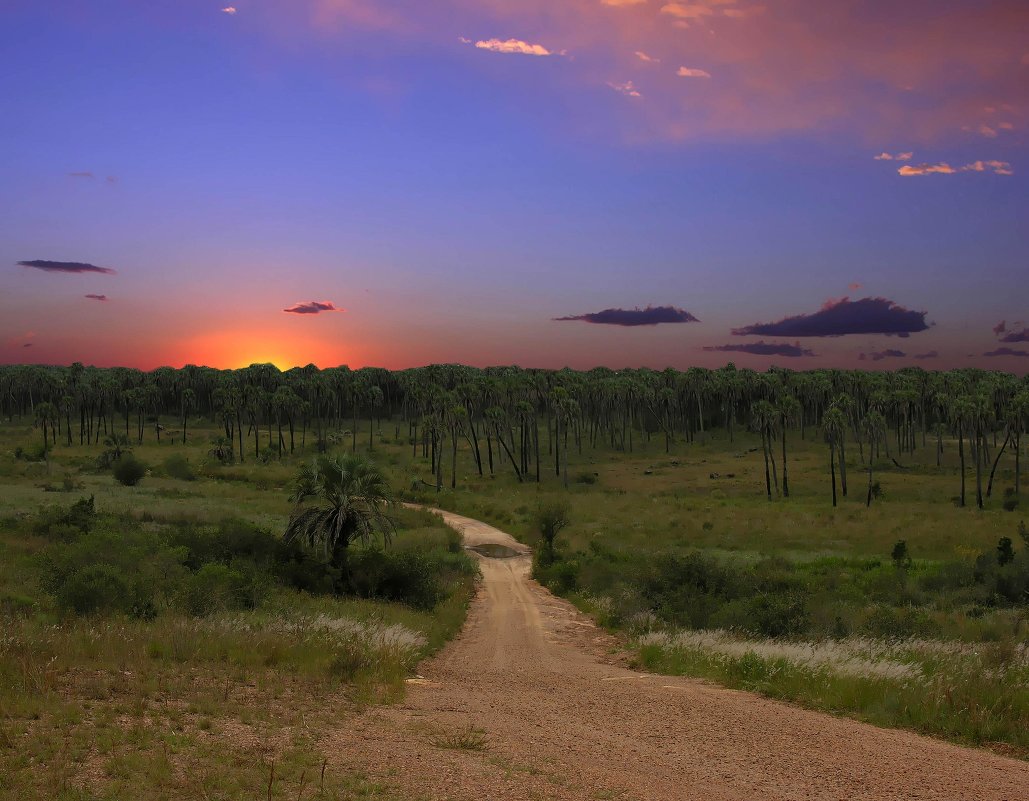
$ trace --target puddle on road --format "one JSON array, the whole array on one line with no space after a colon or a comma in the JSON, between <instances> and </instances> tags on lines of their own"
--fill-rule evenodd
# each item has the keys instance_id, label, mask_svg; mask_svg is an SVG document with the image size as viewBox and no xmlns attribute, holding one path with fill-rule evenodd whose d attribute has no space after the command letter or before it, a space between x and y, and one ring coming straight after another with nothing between
<instances>
[{"instance_id":1,"label":"puddle on road","mask_svg":"<svg viewBox=\"0 0 1029 801\"><path fill-rule=\"evenodd\" d=\"M469 546L465 547L487 558L506 559L521 556L522 552L501 544L491 543Z\"/></svg>"}]
</instances>

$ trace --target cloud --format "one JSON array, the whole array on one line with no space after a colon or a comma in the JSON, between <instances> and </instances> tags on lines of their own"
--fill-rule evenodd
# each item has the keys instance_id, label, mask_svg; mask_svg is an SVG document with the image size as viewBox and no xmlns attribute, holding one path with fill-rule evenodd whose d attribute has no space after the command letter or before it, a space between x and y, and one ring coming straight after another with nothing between
<instances>
[{"instance_id":1,"label":"cloud","mask_svg":"<svg viewBox=\"0 0 1029 801\"><path fill-rule=\"evenodd\" d=\"M108 301L108 297L104 294L86 294L84 297L88 299L104 302Z\"/></svg>"},{"instance_id":2,"label":"cloud","mask_svg":"<svg viewBox=\"0 0 1029 801\"><path fill-rule=\"evenodd\" d=\"M23 343L22 346L24 348L29 348L33 347L33 343L29 342L27 343Z\"/></svg>"},{"instance_id":3,"label":"cloud","mask_svg":"<svg viewBox=\"0 0 1029 801\"><path fill-rule=\"evenodd\" d=\"M647 2L647 0L601 0L602 4L605 5L615 7L629 7L641 4Z\"/></svg>"},{"instance_id":4,"label":"cloud","mask_svg":"<svg viewBox=\"0 0 1029 801\"><path fill-rule=\"evenodd\" d=\"M913 358L917 360L921 360L934 359L939 357L939 353L935 350L932 350L925 353L919 354L915 354Z\"/></svg>"},{"instance_id":5,"label":"cloud","mask_svg":"<svg viewBox=\"0 0 1029 801\"><path fill-rule=\"evenodd\" d=\"M637 308L631 309L610 308L599 312L580 315L553 318L557 321L582 321L591 323L631 327L640 326L648 326L666 323L681 323L700 322L697 318L684 309L668 306L655 307L649 306L644 309Z\"/></svg>"},{"instance_id":6,"label":"cloud","mask_svg":"<svg viewBox=\"0 0 1029 801\"><path fill-rule=\"evenodd\" d=\"M115 270L86 263L72 262L60 262L43 260L17 261L19 266L41 270L46 272L79 274L84 273L116 274Z\"/></svg>"},{"instance_id":7,"label":"cloud","mask_svg":"<svg viewBox=\"0 0 1029 801\"><path fill-rule=\"evenodd\" d=\"M996 160L980 160L955 168L945 162L934 164L925 163L917 165L905 165L898 169L898 174L902 176L920 176L932 174L945 174L949 175L964 172L993 172L994 174L1007 176L1014 175L1010 163Z\"/></svg>"},{"instance_id":8,"label":"cloud","mask_svg":"<svg viewBox=\"0 0 1029 801\"><path fill-rule=\"evenodd\" d=\"M78 171L76 172L69 172L68 176L75 178L90 179L90 180L95 178L95 174L90 171Z\"/></svg>"},{"instance_id":9,"label":"cloud","mask_svg":"<svg viewBox=\"0 0 1029 801\"><path fill-rule=\"evenodd\" d=\"M925 321L926 313L909 310L885 298L864 298L853 302L845 297L838 300L831 300L815 313L798 315L770 323L759 323L732 330L733 335L740 336L759 335L793 337L832 337L853 334L882 334L906 337L911 333L923 331L929 327Z\"/></svg>"},{"instance_id":10,"label":"cloud","mask_svg":"<svg viewBox=\"0 0 1029 801\"><path fill-rule=\"evenodd\" d=\"M685 3L673 2L665 5L660 9L661 13L674 17L679 20L697 20L714 14L714 10L708 4L700 3Z\"/></svg>"},{"instance_id":11,"label":"cloud","mask_svg":"<svg viewBox=\"0 0 1029 801\"><path fill-rule=\"evenodd\" d=\"M678 77L697 78L711 78L711 74L703 69L695 68L689 68L684 66L680 66L676 73Z\"/></svg>"},{"instance_id":12,"label":"cloud","mask_svg":"<svg viewBox=\"0 0 1029 801\"><path fill-rule=\"evenodd\" d=\"M764 356L803 357L811 357L816 355L812 350L801 347L799 343L767 343L763 340L756 343L745 343L714 346L705 346L704 351L729 352L739 352Z\"/></svg>"},{"instance_id":13,"label":"cloud","mask_svg":"<svg viewBox=\"0 0 1029 801\"><path fill-rule=\"evenodd\" d=\"M220 8L221 12L229 15L233 15L237 14L238 9L232 6L228 6L221 9Z\"/></svg>"},{"instance_id":14,"label":"cloud","mask_svg":"<svg viewBox=\"0 0 1029 801\"><path fill-rule=\"evenodd\" d=\"M1003 320L993 327L992 330L995 336L999 336L1007 330L1006 324L1006 320Z\"/></svg>"},{"instance_id":15,"label":"cloud","mask_svg":"<svg viewBox=\"0 0 1029 801\"><path fill-rule=\"evenodd\" d=\"M1000 341L1006 343L1020 343L1029 342L1029 329L1023 328L1020 330L1013 330L1009 332L1004 336L1000 338Z\"/></svg>"},{"instance_id":16,"label":"cloud","mask_svg":"<svg viewBox=\"0 0 1029 801\"><path fill-rule=\"evenodd\" d=\"M345 312L346 310L341 308L337 308L332 302L326 301L309 301L297 303L290 307L282 310L287 313L298 314L318 314L324 312Z\"/></svg>"},{"instance_id":17,"label":"cloud","mask_svg":"<svg viewBox=\"0 0 1029 801\"><path fill-rule=\"evenodd\" d=\"M565 51L552 51L539 44L533 44L517 39L502 40L494 38L475 42L476 48L498 53L538 56L564 55Z\"/></svg>"},{"instance_id":18,"label":"cloud","mask_svg":"<svg viewBox=\"0 0 1029 801\"><path fill-rule=\"evenodd\" d=\"M985 357L1002 357L1007 356L1024 358L1029 356L1029 351L1019 350L1007 347L1000 347L992 351L985 352L981 355Z\"/></svg>"},{"instance_id":19,"label":"cloud","mask_svg":"<svg viewBox=\"0 0 1029 801\"><path fill-rule=\"evenodd\" d=\"M860 353L858 358L862 361L869 360L878 362L886 359L899 358L903 358L907 356L905 352L894 349L886 349L882 351L869 353Z\"/></svg>"},{"instance_id":20,"label":"cloud","mask_svg":"<svg viewBox=\"0 0 1029 801\"><path fill-rule=\"evenodd\" d=\"M608 86L614 90L626 96L638 98L642 96L631 80L623 83L608 82Z\"/></svg>"},{"instance_id":21,"label":"cloud","mask_svg":"<svg viewBox=\"0 0 1029 801\"><path fill-rule=\"evenodd\" d=\"M848 287L851 291L855 291L859 290L864 287L860 282L853 282L848 285Z\"/></svg>"},{"instance_id":22,"label":"cloud","mask_svg":"<svg viewBox=\"0 0 1029 801\"><path fill-rule=\"evenodd\" d=\"M635 56L641 61L648 63L660 63L660 59L655 57L651 56L645 52L641 51L635 51Z\"/></svg>"},{"instance_id":23,"label":"cloud","mask_svg":"<svg viewBox=\"0 0 1029 801\"><path fill-rule=\"evenodd\" d=\"M899 161L908 161L912 159L914 154L913 152L900 152L896 154L891 154L885 151L874 157L875 160L886 161L896 160Z\"/></svg>"}]
</instances>

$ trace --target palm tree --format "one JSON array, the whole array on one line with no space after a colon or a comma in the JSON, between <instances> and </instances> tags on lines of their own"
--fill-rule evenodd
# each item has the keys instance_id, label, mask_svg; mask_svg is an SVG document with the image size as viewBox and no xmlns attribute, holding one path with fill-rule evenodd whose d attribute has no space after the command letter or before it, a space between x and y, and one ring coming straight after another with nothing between
<instances>
[{"instance_id":1,"label":"palm tree","mask_svg":"<svg viewBox=\"0 0 1029 801\"><path fill-rule=\"evenodd\" d=\"M778 414L774 406L766 400L760 400L755 403L751 409L754 428L758 430L761 436L762 449L764 461L767 500L772 501L772 488L769 457L772 446L772 430L778 419Z\"/></svg>"},{"instance_id":2,"label":"palm tree","mask_svg":"<svg viewBox=\"0 0 1029 801\"><path fill-rule=\"evenodd\" d=\"M347 550L351 543L358 539L366 542L379 533L388 544L396 528L390 512L394 503L392 491L383 473L364 456L349 454L336 457L323 456L301 467L294 481L289 500L295 505L283 535L287 542L298 541L310 547L320 547L333 566L345 570Z\"/></svg>"},{"instance_id":3,"label":"palm tree","mask_svg":"<svg viewBox=\"0 0 1029 801\"><path fill-rule=\"evenodd\" d=\"M830 406L823 415L822 420L823 432L830 451L830 468L833 506L836 507L838 503L836 475L836 456L840 441L844 435L847 423L846 418L841 409L835 406Z\"/></svg>"},{"instance_id":4,"label":"palm tree","mask_svg":"<svg viewBox=\"0 0 1029 801\"><path fill-rule=\"evenodd\" d=\"M869 443L868 466L868 483L866 501L866 507L870 507L873 495L873 467L876 448L879 441L886 436L886 421L884 417L879 411L873 409L866 414L862 422L863 432Z\"/></svg>"},{"instance_id":5,"label":"palm tree","mask_svg":"<svg viewBox=\"0 0 1029 801\"><path fill-rule=\"evenodd\" d=\"M782 462L782 487L783 497L788 498L789 492L787 458L787 429L792 422L802 415L802 409L800 403L795 396L783 393L777 403L777 410L780 418L781 432Z\"/></svg>"},{"instance_id":6,"label":"palm tree","mask_svg":"<svg viewBox=\"0 0 1029 801\"><path fill-rule=\"evenodd\" d=\"M949 409L951 419L957 430L959 442L959 454L961 479L960 498L960 506L964 507L966 503L966 488L964 438L966 427L973 418L974 414L974 408L972 400L966 396L962 396L954 400Z\"/></svg>"}]
</instances>

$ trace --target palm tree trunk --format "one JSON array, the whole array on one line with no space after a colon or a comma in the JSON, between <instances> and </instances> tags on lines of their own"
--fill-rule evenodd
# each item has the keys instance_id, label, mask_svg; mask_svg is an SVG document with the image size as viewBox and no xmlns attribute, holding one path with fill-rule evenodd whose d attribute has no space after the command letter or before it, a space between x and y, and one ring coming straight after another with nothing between
<instances>
[{"instance_id":1,"label":"palm tree trunk","mask_svg":"<svg viewBox=\"0 0 1029 801\"><path fill-rule=\"evenodd\" d=\"M762 449L764 461L764 468L766 484L766 496L770 502L772 498L770 472L769 466L768 438L766 429L762 428Z\"/></svg>"},{"instance_id":2,"label":"palm tree trunk","mask_svg":"<svg viewBox=\"0 0 1029 801\"><path fill-rule=\"evenodd\" d=\"M786 424L783 420L782 441L782 485L783 497L788 498L789 494L787 456L787 441Z\"/></svg>"},{"instance_id":3,"label":"palm tree trunk","mask_svg":"<svg viewBox=\"0 0 1029 801\"><path fill-rule=\"evenodd\" d=\"M842 492L843 497L847 497L848 493L847 484L846 459L845 452L845 444L846 434L845 432L841 434L839 446L839 459L841 480Z\"/></svg>"},{"instance_id":4,"label":"palm tree trunk","mask_svg":"<svg viewBox=\"0 0 1029 801\"><path fill-rule=\"evenodd\" d=\"M830 467L832 491L832 499L833 507L835 508L838 502L837 495L836 470L835 454L836 454L834 443L830 443Z\"/></svg>"},{"instance_id":5,"label":"palm tree trunk","mask_svg":"<svg viewBox=\"0 0 1029 801\"><path fill-rule=\"evenodd\" d=\"M959 453L961 481L960 498L960 506L963 507L966 505L966 492L965 469L965 457L963 431L963 427L959 424L958 428L959 440Z\"/></svg>"},{"instance_id":6,"label":"palm tree trunk","mask_svg":"<svg viewBox=\"0 0 1029 801\"><path fill-rule=\"evenodd\" d=\"M986 497L988 498L992 497L992 489L996 471L1000 460L1011 438L1011 433L1009 429L1006 433L1004 441L997 454L992 466L987 486Z\"/></svg>"},{"instance_id":7,"label":"palm tree trunk","mask_svg":"<svg viewBox=\"0 0 1029 801\"><path fill-rule=\"evenodd\" d=\"M979 509L983 509L984 503L982 485L982 465L984 453L985 441L981 425L976 427L976 445L975 449L977 500L977 505Z\"/></svg>"}]
</instances>

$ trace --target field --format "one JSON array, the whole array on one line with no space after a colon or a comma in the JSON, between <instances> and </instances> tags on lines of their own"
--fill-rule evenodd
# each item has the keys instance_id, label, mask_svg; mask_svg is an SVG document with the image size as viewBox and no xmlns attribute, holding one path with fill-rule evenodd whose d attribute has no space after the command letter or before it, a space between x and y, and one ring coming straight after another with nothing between
<instances>
[{"instance_id":1,"label":"field","mask_svg":"<svg viewBox=\"0 0 1029 801\"><path fill-rule=\"evenodd\" d=\"M543 482L520 481L500 458L480 476L465 444L458 449L455 489L435 490L431 462L408 440L403 422L359 420L357 448L381 465L403 498L484 520L537 547L539 510L562 506L567 516L552 559L536 559L536 577L621 635L637 664L651 670L692 675L884 725L901 726L1023 757L1029 754L1029 621L1022 591L1029 545L1019 537L1020 510L1004 492L1014 482L1010 460L1001 461L986 509L958 508L957 443L946 437L940 467L933 438L897 460L875 461L876 498L865 508L866 472L850 452L849 494L832 508L827 448L818 433L789 436L790 498L766 497L760 438L753 432L714 430L689 443L638 433L631 453L602 444L569 449L565 489L542 445ZM391 552L418 551L446 571L446 594L420 607L373 598L336 597L266 582L254 604L208 603L223 590L200 587L201 610L171 592L157 614L70 612L45 573L61 546L63 518L42 509L94 498L100 544L141 543L152 533L173 544L193 528L228 538L234 526L280 534L290 513L287 485L311 452L224 465L210 453L221 431L205 418L191 419L187 445L149 432L132 454L149 469L137 486L123 486L97 465L104 445L54 445L45 461L30 455L40 436L28 419L0 424L0 768L18 798L315 798L390 798L389 790L337 770L319 742L367 704L395 701L418 660L439 647L460 628L471 587L471 568L460 561L453 535L431 515L405 509ZM998 547L1006 536L1014 559L998 564ZM341 431L333 450L350 451L350 435Z\"/></svg>"}]
</instances>

